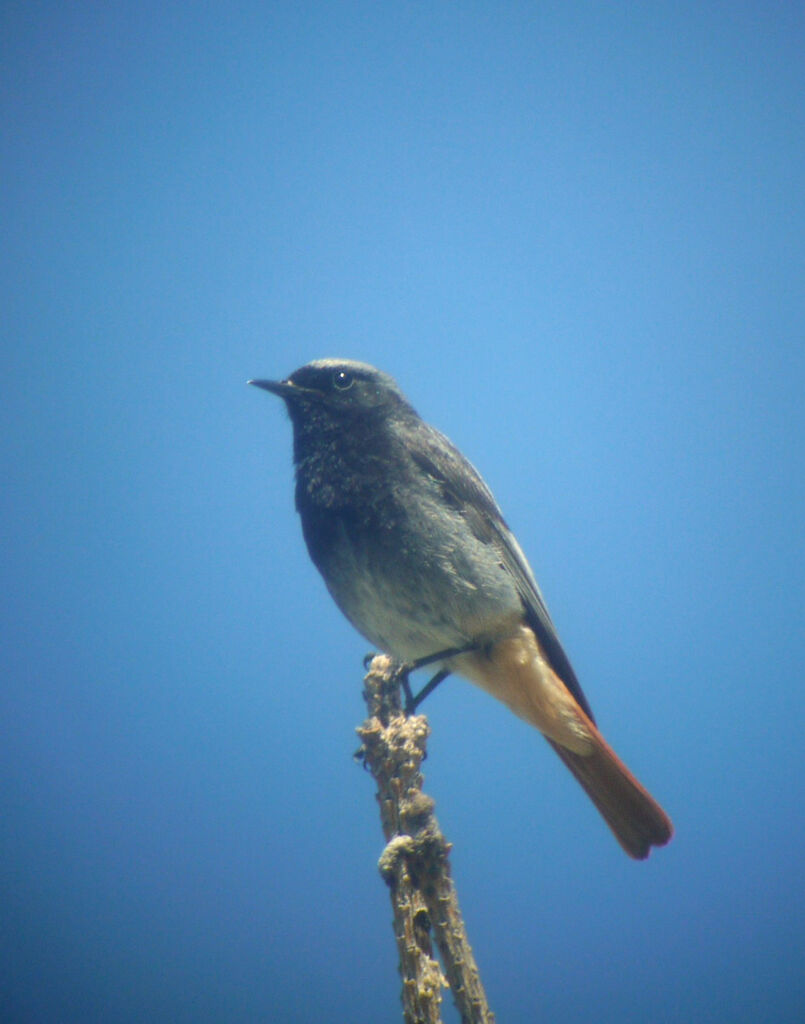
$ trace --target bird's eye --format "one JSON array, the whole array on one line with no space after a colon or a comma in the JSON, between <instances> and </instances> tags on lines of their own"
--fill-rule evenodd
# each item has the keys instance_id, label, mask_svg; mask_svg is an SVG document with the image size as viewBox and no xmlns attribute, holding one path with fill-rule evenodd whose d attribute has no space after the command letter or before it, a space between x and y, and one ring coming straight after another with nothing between
<instances>
[{"instance_id":1,"label":"bird's eye","mask_svg":"<svg viewBox=\"0 0 805 1024\"><path fill-rule=\"evenodd\" d=\"M333 384L336 389L341 390L347 390L353 385L354 381L353 375L348 370L340 369L333 372Z\"/></svg>"}]
</instances>

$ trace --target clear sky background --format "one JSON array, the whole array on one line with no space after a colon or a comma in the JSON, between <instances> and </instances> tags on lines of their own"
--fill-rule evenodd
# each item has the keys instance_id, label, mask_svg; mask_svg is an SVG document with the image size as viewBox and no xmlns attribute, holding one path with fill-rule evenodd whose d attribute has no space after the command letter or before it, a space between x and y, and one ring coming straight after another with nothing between
<instances>
[{"instance_id":1,"label":"clear sky background","mask_svg":"<svg viewBox=\"0 0 805 1024\"><path fill-rule=\"evenodd\" d=\"M282 377L313 357L342 354L393 373L422 415L449 435L485 475L533 565L561 635L605 734L675 818L677 838L644 864L630 862L544 741L470 684L451 679L426 704L433 731L426 768L477 957L498 1021L801 1022L805 1003L803 507L805 500L805 8L799 3L139 3L3 3L0 25L2 124L2 589L0 623L0 1017L14 1023L398 1021L399 987L388 897L375 866L383 846L370 778L354 764L365 643L338 613L307 557L293 505L290 428L280 402L244 384L249 376Z\"/></svg>"}]
</instances>

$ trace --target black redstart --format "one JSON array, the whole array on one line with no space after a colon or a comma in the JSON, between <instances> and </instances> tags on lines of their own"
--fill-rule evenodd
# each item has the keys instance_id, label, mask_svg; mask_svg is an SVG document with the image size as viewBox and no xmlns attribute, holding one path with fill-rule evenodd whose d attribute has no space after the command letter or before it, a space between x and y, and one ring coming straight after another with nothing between
<instances>
[{"instance_id":1,"label":"black redstart","mask_svg":"<svg viewBox=\"0 0 805 1024\"><path fill-rule=\"evenodd\" d=\"M634 858L647 858L651 847L667 844L673 831L670 819L605 742L559 640L530 566L483 479L458 450L416 413L392 378L365 363L332 358L312 361L282 381L252 380L253 384L282 397L292 420L297 504L307 548L339 608L372 645L400 660L414 663L445 652L440 668L464 676L507 704L519 716L538 728L582 785L626 852Z\"/></svg>"}]
</instances>

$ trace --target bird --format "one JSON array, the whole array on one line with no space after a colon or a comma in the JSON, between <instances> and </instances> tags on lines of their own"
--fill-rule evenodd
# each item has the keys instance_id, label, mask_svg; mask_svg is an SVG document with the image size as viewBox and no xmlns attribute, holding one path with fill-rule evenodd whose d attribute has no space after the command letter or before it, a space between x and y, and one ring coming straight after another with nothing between
<instances>
[{"instance_id":1,"label":"bird","mask_svg":"<svg viewBox=\"0 0 805 1024\"><path fill-rule=\"evenodd\" d=\"M605 741L556 631L532 569L491 492L476 469L445 436L420 417L392 377L366 363L339 357L312 360L282 380L253 379L248 382L283 399L292 425L296 504L307 549L337 606L370 643L401 663L438 665L437 680L455 672L506 704L516 715L538 729L583 788L626 853L641 861L673 837L672 820Z\"/></svg>"}]
</instances>

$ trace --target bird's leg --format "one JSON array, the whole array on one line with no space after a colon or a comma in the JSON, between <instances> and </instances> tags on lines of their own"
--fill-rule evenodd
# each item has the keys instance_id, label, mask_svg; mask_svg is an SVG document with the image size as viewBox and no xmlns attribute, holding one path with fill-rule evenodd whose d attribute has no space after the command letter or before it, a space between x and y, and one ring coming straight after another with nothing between
<instances>
[{"instance_id":1,"label":"bird's leg","mask_svg":"<svg viewBox=\"0 0 805 1024\"><path fill-rule=\"evenodd\" d=\"M417 670L435 662L445 661L460 654L467 653L478 648L478 643L472 643L464 647L448 649L431 654L405 665L400 677L401 684L405 697L404 709L407 715L413 714L426 697L446 678L451 674L451 669L441 668L416 695L412 694L408 677L410 672Z\"/></svg>"},{"instance_id":2,"label":"bird's leg","mask_svg":"<svg viewBox=\"0 0 805 1024\"><path fill-rule=\"evenodd\" d=\"M406 699L404 709L407 715L413 714L426 697L446 678L451 674L449 669L440 669L416 695L412 695L407 675L403 677L402 684Z\"/></svg>"},{"instance_id":3,"label":"bird's leg","mask_svg":"<svg viewBox=\"0 0 805 1024\"><path fill-rule=\"evenodd\" d=\"M406 664L401 667L400 671L399 680L405 697L404 708L406 715L410 715L416 706L412 692L409 679L410 667Z\"/></svg>"}]
</instances>

